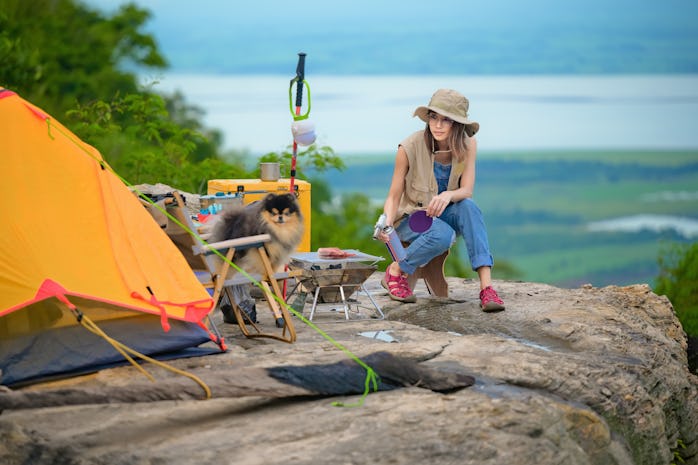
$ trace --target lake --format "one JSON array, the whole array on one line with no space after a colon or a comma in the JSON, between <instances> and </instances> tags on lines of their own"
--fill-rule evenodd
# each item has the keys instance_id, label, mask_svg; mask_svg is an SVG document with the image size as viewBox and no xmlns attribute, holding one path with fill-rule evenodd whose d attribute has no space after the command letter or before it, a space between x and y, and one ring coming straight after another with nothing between
<instances>
[{"instance_id":1,"label":"lake","mask_svg":"<svg viewBox=\"0 0 698 465\"><path fill-rule=\"evenodd\" d=\"M310 88L310 117L317 127L317 144L330 146L340 155L367 153L392 153L400 140L412 131L423 128L423 123L411 114L417 106L427 104L433 92L440 87L454 88L468 97L471 104L470 117L482 124L478 139L480 150L617 149L692 149L698 147L698 75L660 75L576 76L305 76ZM292 117L289 105L289 83L292 76L267 76L164 74L153 89L164 92L181 91L189 102L205 110L204 124L222 130L225 149L246 150L254 155L283 150L293 141L290 130ZM153 82L153 77L144 77L143 82ZM304 96L304 106L308 103L307 92Z\"/></svg>"}]
</instances>

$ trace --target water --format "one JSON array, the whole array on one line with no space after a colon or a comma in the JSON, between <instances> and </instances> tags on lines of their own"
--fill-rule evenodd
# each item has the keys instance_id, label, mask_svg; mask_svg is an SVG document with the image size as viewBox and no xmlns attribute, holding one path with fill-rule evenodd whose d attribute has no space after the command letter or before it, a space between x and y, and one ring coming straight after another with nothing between
<instances>
[{"instance_id":1,"label":"water","mask_svg":"<svg viewBox=\"0 0 698 465\"><path fill-rule=\"evenodd\" d=\"M310 89L310 118L317 124L318 144L331 146L338 155L369 153L392 153L403 138L412 131L423 128L423 123L411 115L417 106L426 104L436 88L447 87L459 90L471 100L470 117L481 124L478 140L480 150L609 149L698 149L698 132L694 129L698 118L698 75L654 75L650 76L495 76L491 77L437 76L306 76ZM223 131L225 149L246 150L253 154L284 150L292 141L291 130L292 115L289 105L289 85L291 76L245 76L168 74L161 77L154 89L165 92L181 91L189 102L205 110L204 124ZM307 110L308 97L305 93L303 113Z\"/></svg>"},{"instance_id":2,"label":"water","mask_svg":"<svg viewBox=\"0 0 698 465\"><path fill-rule=\"evenodd\" d=\"M690 218L667 215L645 214L639 214L590 223L587 228L593 232L600 232L604 231L617 232L627 232L632 233L645 230L657 233L668 230L673 230L680 235L687 239L692 240L698 237L698 220Z\"/></svg>"}]
</instances>

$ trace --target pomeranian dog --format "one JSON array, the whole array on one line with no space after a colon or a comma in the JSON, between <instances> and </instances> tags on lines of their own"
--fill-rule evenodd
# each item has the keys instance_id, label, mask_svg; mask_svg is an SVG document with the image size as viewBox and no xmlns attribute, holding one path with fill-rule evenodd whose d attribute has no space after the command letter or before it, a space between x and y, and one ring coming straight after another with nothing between
<instances>
[{"instance_id":1,"label":"pomeranian dog","mask_svg":"<svg viewBox=\"0 0 698 465\"><path fill-rule=\"evenodd\" d=\"M271 241L264 244L274 271L287 263L290 256L300 243L304 232L303 218L295 195L291 193L277 194L270 193L262 200L224 212L214 227L211 240L215 242L260 234L267 234L271 235ZM259 254L249 249L235 251L233 262L246 272L264 274L265 270Z\"/></svg>"}]
</instances>

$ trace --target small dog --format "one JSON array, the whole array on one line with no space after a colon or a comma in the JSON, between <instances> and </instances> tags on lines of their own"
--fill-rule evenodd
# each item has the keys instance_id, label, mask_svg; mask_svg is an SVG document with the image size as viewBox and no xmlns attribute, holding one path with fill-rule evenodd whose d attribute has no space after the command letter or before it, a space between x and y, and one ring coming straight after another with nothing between
<instances>
[{"instance_id":1,"label":"small dog","mask_svg":"<svg viewBox=\"0 0 698 465\"><path fill-rule=\"evenodd\" d=\"M287 262L291 253L296 249L302 238L304 230L303 218L295 195L291 193L279 194L270 193L264 199L252 203L244 207L240 207L224 212L214 227L211 240L215 242L231 239L261 234L267 234L271 235L271 241L265 244L273 269L276 270ZM246 272L264 274L265 270L258 253L247 249L235 251L233 262Z\"/></svg>"}]
</instances>

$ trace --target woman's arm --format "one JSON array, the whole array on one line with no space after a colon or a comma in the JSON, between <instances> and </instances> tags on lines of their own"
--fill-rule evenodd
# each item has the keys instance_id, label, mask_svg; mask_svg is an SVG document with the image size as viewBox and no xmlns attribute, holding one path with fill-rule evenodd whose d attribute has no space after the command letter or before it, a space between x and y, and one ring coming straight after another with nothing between
<instances>
[{"instance_id":1,"label":"woman's arm","mask_svg":"<svg viewBox=\"0 0 698 465\"><path fill-rule=\"evenodd\" d=\"M457 202L467 198L471 198L473 194L475 179L475 166L477 147L477 141L473 136L468 142L466 154L466 166L461 176L460 181L459 188L454 190L447 190L432 198L426 210L427 215L434 217L440 216L448 205L452 202Z\"/></svg>"},{"instance_id":2,"label":"woman's arm","mask_svg":"<svg viewBox=\"0 0 698 465\"><path fill-rule=\"evenodd\" d=\"M384 212L386 215L386 225L393 225L401 197L404 191L405 179L409 168L409 164L406 152L402 146L400 146L397 152L394 170L390 188L384 204Z\"/></svg>"},{"instance_id":3,"label":"woman's arm","mask_svg":"<svg viewBox=\"0 0 698 465\"><path fill-rule=\"evenodd\" d=\"M459 189L453 192L457 193L454 197L453 201L458 201L472 197L474 190L476 166L477 141L473 136L469 141L466 152L466 166L464 171L461 176Z\"/></svg>"}]
</instances>

